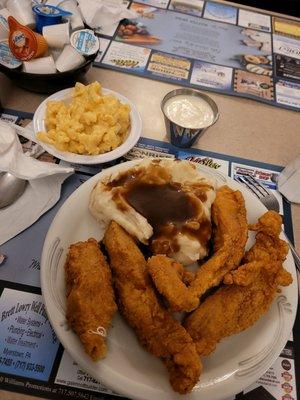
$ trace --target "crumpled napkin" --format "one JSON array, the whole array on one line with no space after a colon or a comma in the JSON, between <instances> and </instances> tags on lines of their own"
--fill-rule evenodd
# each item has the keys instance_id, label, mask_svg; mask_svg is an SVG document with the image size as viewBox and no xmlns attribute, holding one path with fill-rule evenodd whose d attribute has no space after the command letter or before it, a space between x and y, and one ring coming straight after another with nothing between
<instances>
[{"instance_id":1,"label":"crumpled napkin","mask_svg":"<svg viewBox=\"0 0 300 400\"><path fill-rule=\"evenodd\" d=\"M39 161L23 153L22 147L14 128L8 125L6 122L0 121L0 171L8 172L17 177L28 180L25 192L14 203L7 207L0 210L0 245L1 245L21 232L31 225L43 214L56 204L60 197L61 187L64 180L74 172L74 168L63 167L51 163ZM34 140L34 135L32 132L32 140Z\"/></svg>"},{"instance_id":2,"label":"crumpled napkin","mask_svg":"<svg viewBox=\"0 0 300 400\"><path fill-rule=\"evenodd\" d=\"M300 180L300 153L296 158L289 163L278 176L278 188L279 192L284 195L286 199L293 203L300 204L300 188L299 184ZM300 291L300 285L299 288Z\"/></svg>"},{"instance_id":3,"label":"crumpled napkin","mask_svg":"<svg viewBox=\"0 0 300 400\"><path fill-rule=\"evenodd\" d=\"M80 10L86 23L92 28L101 28L109 26L117 23L121 20L125 18L132 19L138 16L136 12L128 9L122 0L78 0Z\"/></svg>"}]
</instances>

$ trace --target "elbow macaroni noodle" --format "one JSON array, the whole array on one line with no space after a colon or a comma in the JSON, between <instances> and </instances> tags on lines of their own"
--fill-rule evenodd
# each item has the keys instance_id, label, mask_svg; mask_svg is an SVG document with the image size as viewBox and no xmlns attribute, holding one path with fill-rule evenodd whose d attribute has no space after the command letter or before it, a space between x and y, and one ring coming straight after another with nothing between
<instances>
[{"instance_id":1,"label":"elbow macaroni noodle","mask_svg":"<svg viewBox=\"0 0 300 400\"><path fill-rule=\"evenodd\" d=\"M130 109L129 105L121 103L120 100L113 95L103 95L99 82L94 82L86 86L80 83L76 83L74 87L70 104L67 104L62 101L48 101L46 109L46 116L45 120L46 132L39 132L36 137L44 142L55 146L58 150L87 155L96 155L111 151L123 143L130 128Z\"/></svg>"}]
</instances>

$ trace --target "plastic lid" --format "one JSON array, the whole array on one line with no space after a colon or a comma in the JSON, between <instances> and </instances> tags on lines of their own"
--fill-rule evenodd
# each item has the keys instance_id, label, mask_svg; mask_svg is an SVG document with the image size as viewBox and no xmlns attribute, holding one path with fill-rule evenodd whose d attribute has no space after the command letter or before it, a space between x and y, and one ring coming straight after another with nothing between
<instances>
[{"instance_id":1,"label":"plastic lid","mask_svg":"<svg viewBox=\"0 0 300 400\"><path fill-rule=\"evenodd\" d=\"M96 53L99 49L99 41L97 37L92 30L86 29L82 29L84 30L79 30L74 32L71 36L71 41L70 39L71 44L77 51L83 55L91 55Z\"/></svg>"},{"instance_id":2,"label":"plastic lid","mask_svg":"<svg viewBox=\"0 0 300 400\"><path fill-rule=\"evenodd\" d=\"M12 53L9 47L8 41L6 40L2 41L0 41L0 64L1 64L11 69L14 69L19 67L22 63L21 61L16 58L15 57Z\"/></svg>"},{"instance_id":3,"label":"plastic lid","mask_svg":"<svg viewBox=\"0 0 300 400\"><path fill-rule=\"evenodd\" d=\"M33 11L38 15L40 16L44 16L48 18L52 18L68 16L72 16L73 14L58 7L49 5L37 5L33 7Z\"/></svg>"},{"instance_id":4,"label":"plastic lid","mask_svg":"<svg viewBox=\"0 0 300 400\"><path fill-rule=\"evenodd\" d=\"M6 18L1 15L0 16L0 25L2 25L7 31L9 30L8 26L8 22L7 22Z\"/></svg>"}]
</instances>

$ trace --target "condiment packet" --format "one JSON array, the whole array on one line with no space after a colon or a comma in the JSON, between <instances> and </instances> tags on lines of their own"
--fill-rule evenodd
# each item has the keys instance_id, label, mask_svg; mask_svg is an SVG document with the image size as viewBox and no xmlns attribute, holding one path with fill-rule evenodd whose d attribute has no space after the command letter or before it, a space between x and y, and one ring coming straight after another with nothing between
<instances>
[{"instance_id":1,"label":"condiment packet","mask_svg":"<svg viewBox=\"0 0 300 400\"><path fill-rule=\"evenodd\" d=\"M42 32L44 37L48 44L51 48L63 49L64 45L70 43L70 30L69 21L64 23L54 25L44 26Z\"/></svg>"},{"instance_id":2,"label":"condiment packet","mask_svg":"<svg viewBox=\"0 0 300 400\"><path fill-rule=\"evenodd\" d=\"M23 71L27 73L40 74L51 74L56 73L56 68L54 60L51 54L50 56L38 58L28 61L24 61L23 64Z\"/></svg>"},{"instance_id":3,"label":"condiment packet","mask_svg":"<svg viewBox=\"0 0 300 400\"><path fill-rule=\"evenodd\" d=\"M86 29L83 30L75 31L71 36L70 42L73 47L80 53L87 56L90 55L97 53L99 49L99 40L92 30Z\"/></svg>"},{"instance_id":4,"label":"condiment packet","mask_svg":"<svg viewBox=\"0 0 300 400\"><path fill-rule=\"evenodd\" d=\"M16 58L15 57L12 53L9 47L8 41L6 40L0 42L0 64L1 64L11 69L14 69L19 67L22 63L21 61Z\"/></svg>"},{"instance_id":5,"label":"condiment packet","mask_svg":"<svg viewBox=\"0 0 300 400\"><path fill-rule=\"evenodd\" d=\"M9 15L8 22L10 31L9 34L9 46L14 56L20 60L27 61L33 58L37 58L42 56L47 52L48 46L46 41L43 36L35 32L26 26L21 24L13 17Z\"/></svg>"},{"instance_id":6,"label":"condiment packet","mask_svg":"<svg viewBox=\"0 0 300 400\"><path fill-rule=\"evenodd\" d=\"M85 59L82 54L81 54L74 48L70 45L66 45L61 53L55 62L56 68L59 72L63 72L71 70L76 68L83 64L85 61Z\"/></svg>"},{"instance_id":7,"label":"condiment packet","mask_svg":"<svg viewBox=\"0 0 300 400\"><path fill-rule=\"evenodd\" d=\"M61 8L72 13L72 16L69 17L70 23L73 31L76 30L85 28L84 27L84 25L82 17L76 0L64 0L60 5Z\"/></svg>"},{"instance_id":8,"label":"condiment packet","mask_svg":"<svg viewBox=\"0 0 300 400\"><path fill-rule=\"evenodd\" d=\"M7 8L13 17L17 19L19 23L29 27L32 28L35 26L35 19L33 14L31 5L31 1L9 0L7 0L6 5Z\"/></svg>"},{"instance_id":9,"label":"condiment packet","mask_svg":"<svg viewBox=\"0 0 300 400\"><path fill-rule=\"evenodd\" d=\"M0 12L0 40L7 39L8 39L9 33L8 23L6 18L5 17L1 15L1 10Z\"/></svg>"}]
</instances>

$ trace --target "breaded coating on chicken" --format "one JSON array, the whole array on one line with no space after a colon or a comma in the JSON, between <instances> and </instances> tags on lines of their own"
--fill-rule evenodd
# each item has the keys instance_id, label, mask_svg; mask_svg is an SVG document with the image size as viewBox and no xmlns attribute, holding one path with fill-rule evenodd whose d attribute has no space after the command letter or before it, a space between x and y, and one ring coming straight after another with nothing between
<instances>
[{"instance_id":1,"label":"breaded coating on chicken","mask_svg":"<svg viewBox=\"0 0 300 400\"><path fill-rule=\"evenodd\" d=\"M147 260L147 269L154 283L156 288L161 295L166 298L172 311L184 311L188 312L193 310L199 305L199 297L189 291L188 287L185 285L184 281L186 273L187 273L182 265L170 258L164 255L156 255Z\"/></svg>"},{"instance_id":2,"label":"breaded coating on chicken","mask_svg":"<svg viewBox=\"0 0 300 400\"><path fill-rule=\"evenodd\" d=\"M226 186L222 186L217 192L215 201L212 206L212 219L214 226L214 233L213 237L214 249L214 253L212 257L197 270L195 278L190 287L190 291L199 297L205 293L209 288L219 285L222 281L226 273L234 269L239 265L244 254L246 244L248 236L248 229L244 199L240 191L235 191Z\"/></svg>"},{"instance_id":3,"label":"breaded coating on chicken","mask_svg":"<svg viewBox=\"0 0 300 400\"><path fill-rule=\"evenodd\" d=\"M269 211L259 219L259 223L252 226L257 232L256 241L252 248L247 252L243 260L245 264L225 276L224 281L225 285L216 291L216 293L210 296L185 320L184 325L196 344L199 355L207 355L214 351L218 342L223 338L245 330L255 323L259 318L267 312L277 293L278 286L288 286L292 281L291 275L282 267L288 251L287 243L279 238L281 227L281 217L276 213Z\"/></svg>"},{"instance_id":4,"label":"breaded coating on chicken","mask_svg":"<svg viewBox=\"0 0 300 400\"><path fill-rule=\"evenodd\" d=\"M186 331L159 302L156 295L146 268L146 262L134 239L122 228L115 222L111 222L105 234L104 243L108 252L116 291L118 299L120 312L135 331L141 344L149 352L162 359L168 370L170 377L170 382L174 390L183 394L190 392L198 381L202 367L195 345L190 336Z\"/></svg>"},{"instance_id":5,"label":"breaded coating on chicken","mask_svg":"<svg viewBox=\"0 0 300 400\"><path fill-rule=\"evenodd\" d=\"M95 239L90 239L85 242L79 242L70 246L65 268L67 292L67 306L66 317L69 325L76 333L79 337L87 354L95 361L105 357L107 352L107 347L105 337L107 331L111 323L114 314L117 310L111 280L111 271Z\"/></svg>"}]
</instances>

